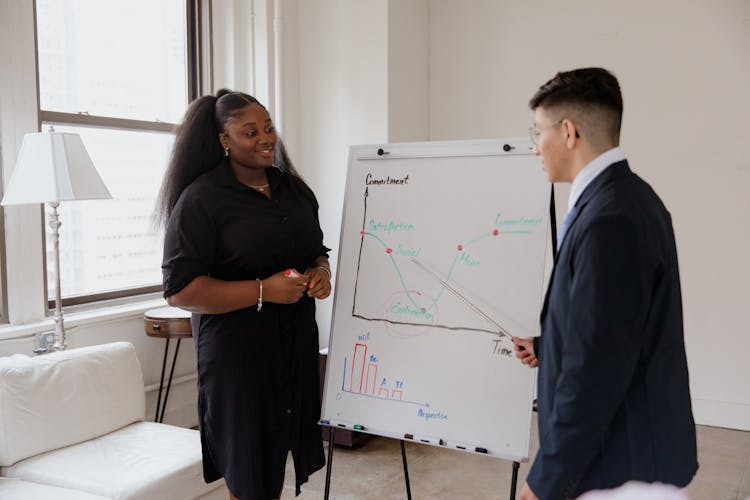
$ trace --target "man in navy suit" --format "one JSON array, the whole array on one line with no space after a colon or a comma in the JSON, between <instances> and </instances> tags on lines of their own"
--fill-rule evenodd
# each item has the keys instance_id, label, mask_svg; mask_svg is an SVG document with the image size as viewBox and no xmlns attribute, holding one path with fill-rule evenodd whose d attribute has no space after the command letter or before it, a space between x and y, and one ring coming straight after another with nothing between
<instances>
[{"instance_id":1,"label":"man in navy suit","mask_svg":"<svg viewBox=\"0 0 750 500\"><path fill-rule=\"evenodd\" d=\"M530 130L536 153L541 155L550 182L572 182L568 212L558 234L558 251L541 315L541 336L537 339L515 339L517 356L526 364L539 367L538 390L539 449L521 492L521 499L571 499L590 489L613 488L631 480L687 486L697 470L695 426L692 414L685 349L678 263L670 214L650 186L631 171L619 145L622 99L618 82L612 74L598 67L562 72L540 87L529 103L534 113L534 125Z\"/></svg>"}]
</instances>

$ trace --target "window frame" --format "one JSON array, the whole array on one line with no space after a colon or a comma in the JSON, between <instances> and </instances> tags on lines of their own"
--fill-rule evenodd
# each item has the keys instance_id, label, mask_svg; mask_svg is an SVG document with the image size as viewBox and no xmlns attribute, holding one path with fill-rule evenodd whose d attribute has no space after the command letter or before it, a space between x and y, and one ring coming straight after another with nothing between
<instances>
[{"instance_id":1,"label":"window frame","mask_svg":"<svg viewBox=\"0 0 750 500\"><path fill-rule=\"evenodd\" d=\"M0 242L4 242L0 247L0 324L7 323L9 319L8 304L8 297L7 274L6 272L7 266L5 238L5 225L4 223L0 225ZM5 214L4 209L0 206L0 220L5 221ZM4 190L2 188L2 183L0 183L0 198L4 194ZM2 171L2 159L0 159L0 171ZM0 180L2 177L0 174Z\"/></svg>"},{"instance_id":2,"label":"window frame","mask_svg":"<svg viewBox=\"0 0 750 500\"><path fill-rule=\"evenodd\" d=\"M186 106L198 96L202 85L206 78L205 66L203 61L211 49L202 43L206 40L204 19L207 15L210 20L210 8L200 0L185 0L185 38L186 48L185 55L186 69L185 80L187 92ZM158 132L174 133L177 123L141 120L75 113L41 110L40 88L37 88L39 130L43 124L84 126L117 130ZM68 297L62 297L62 307L96 303L116 299L131 298L161 292L163 288L161 284L135 287ZM43 258L44 295L47 311L55 309L55 297L50 298L47 275L47 257ZM42 224L42 239L43 251L46 247L47 237L46 224ZM36 0L34 0L34 36L37 37ZM37 60L36 71L37 83L39 80L38 48L35 47ZM6 287L2 286L3 304L7 304ZM0 258L5 269L5 257L3 252ZM40 208L44 220L44 207ZM7 310L3 308L2 314Z\"/></svg>"}]
</instances>

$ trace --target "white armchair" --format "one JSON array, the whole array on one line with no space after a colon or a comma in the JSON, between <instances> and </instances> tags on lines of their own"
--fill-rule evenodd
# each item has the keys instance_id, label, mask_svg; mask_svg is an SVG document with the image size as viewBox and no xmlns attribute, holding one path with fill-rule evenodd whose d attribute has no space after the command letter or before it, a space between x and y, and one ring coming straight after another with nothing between
<instances>
[{"instance_id":1,"label":"white armchair","mask_svg":"<svg viewBox=\"0 0 750 500\"><path fill-rule=\"evenodd\" d=\"M141 369L132 344L119 342L57 352L37 357L16 355L0 359L0 498L91 499L106 498L130 500L173 499L226 499L228 495L223 480L207 484L203 481L199 432L194 430L145 421L145 396Z\"/></svg>"}]
</instances>

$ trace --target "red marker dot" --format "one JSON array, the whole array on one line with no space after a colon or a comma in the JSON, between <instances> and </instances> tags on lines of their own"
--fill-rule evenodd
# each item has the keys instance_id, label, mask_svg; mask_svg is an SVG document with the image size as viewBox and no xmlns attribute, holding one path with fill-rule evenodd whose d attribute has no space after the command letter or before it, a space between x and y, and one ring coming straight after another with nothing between
<instances>
[{"instance_id":1,"label":"red marker dot","mask_svg":"<svg viewBox=\"0 0 750 500\"><path fill-rule=\"evenodd\" d=\"M291 274L291 270L290 269L286 269L288 270L285 270L284 274L286 275L284 276L289 276Z\"/></svg>"},{"instance_id":2,"label":"red marker dot","mask_svg":"<svg viewBox=\"0 0 750 500\"><path fill-rule=\"evenodd\" d=\"M365 235L365 231L360 231L361 236L362 235Z\"/></svg>"},{"instance_id":3,"label":"red marker dot","mask_svg":"<svg viewBox=\"0 0 750 500\"><path fill-rule=\"evenodd\" d=\"M422 307L424 308L421 308L421 312L425 313L426 312L426 308Z\"/></svg>"},{"instance_id":4,"label":"red marker dot","mask_svg":"<svg viewBox=\"0 0 750 500\"><path fill-rule=\"evenodd\" d=\"M459 250L457 251L461 251L463 250L463 246L462 245L458 245L457 249Z\"/></svg>"},{"instance_id":5,"label":"red marker dot","mask_svg":"<svg viewBox=\"0 0 750 500\"><path fill-rule=\"evenodd\" d=\"M391 254L392 253L392 249L391 248L387 248L386 252L387 254Z\"/></svg>"},{"instance_id":6,"label":"red marker dot","mask_svg":"<svg viewBox=\"0 0 750 500\"><path fill-rule=\"evenodd\" d=\"M499 232L498 229L494 229L492 232L493 235L496 236L500 233Z\"/></svg>"}]
</instances>

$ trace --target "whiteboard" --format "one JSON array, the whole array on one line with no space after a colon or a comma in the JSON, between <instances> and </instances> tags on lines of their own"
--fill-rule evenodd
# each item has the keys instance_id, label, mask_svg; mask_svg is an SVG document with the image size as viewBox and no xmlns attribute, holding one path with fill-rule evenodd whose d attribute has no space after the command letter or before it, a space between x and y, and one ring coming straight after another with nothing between
<instances>
[{"instance_id":1,"label":"whiteboard","mask_svg":"<svg viewBox=\"0 0 750 500\"><path fill-rule=\"evenodd\" d=\"M352 146L349 157L321 424L519 461L528 461L534 372L514 358L512 341L495 326L518 337L538 336L548 244L550 187L528 140L509 139Z\"/></svg>"}]
</instances>

